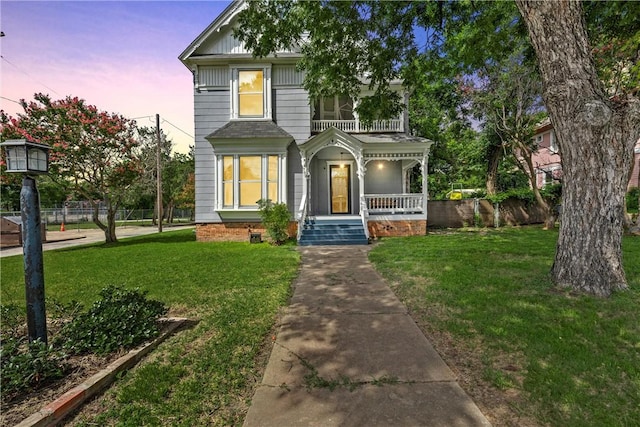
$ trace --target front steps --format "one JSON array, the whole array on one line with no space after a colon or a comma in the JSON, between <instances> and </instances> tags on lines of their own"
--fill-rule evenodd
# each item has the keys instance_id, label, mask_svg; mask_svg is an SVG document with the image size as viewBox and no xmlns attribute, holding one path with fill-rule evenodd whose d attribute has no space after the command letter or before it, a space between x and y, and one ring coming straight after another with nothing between
<instances>
[{"instance_id":1,"label":"front steps","mask_svg":"<svg viewBox=\"0 0 640 427\"><path fill-rule=\"evenodd\" d=\"M367 245L368 241L363 226L361 219L357 217L353 218L309 218L305 220L304 224L298 244L302 246L331 245Z\"/></svg>"}]
</instances>

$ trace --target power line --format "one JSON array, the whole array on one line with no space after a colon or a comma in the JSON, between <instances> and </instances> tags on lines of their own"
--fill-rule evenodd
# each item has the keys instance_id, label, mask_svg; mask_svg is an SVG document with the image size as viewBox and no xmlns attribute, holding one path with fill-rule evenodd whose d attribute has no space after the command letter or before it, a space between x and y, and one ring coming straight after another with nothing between
<instances>
[{"instance_id":1,"label":"power line","mask_svg":"<svg viewBox=\"0 0 640 427\"><path fill-rule=\"evenodd\" d=\"M2 55L0 55L0 59L1 58L9 64L11 65L19 71L33 80L37 83L41 85L59 96L61 95L56 91L43 83L39 81L16 65L7 59Z\"/></svg>"},{"instance_id":2,"label":"power line","mask_svg":"<svg viewBox=\"0 0 640 427\"><path fill-rule=\"evenodd\" d=\"M0 96L0 98L8 101L13 102L20 105L22 104L18 101L16 101L12 99L2 96Z\"/></svg>"},{"instance_id":3,"label":"power line","mask_svg":"<svg viewBox=\"0 0 640 427\"><path fill-rule=\"evenodd\" d=\"M162 119L162 123L166 123L165 122L172 126L176 129L183 133L191 138L194 138L194 136L185 131L172 123L165 119Z\"/></svg>"}]
</instances>

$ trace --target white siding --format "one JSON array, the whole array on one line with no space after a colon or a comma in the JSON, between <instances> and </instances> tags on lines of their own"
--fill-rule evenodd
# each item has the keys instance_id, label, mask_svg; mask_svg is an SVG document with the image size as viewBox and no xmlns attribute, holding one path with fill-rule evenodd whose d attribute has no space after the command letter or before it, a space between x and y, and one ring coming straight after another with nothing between
<instances>
[{"instance_id":1,"label":"white siding","mask_svg":"<svg viewBox=\"0 0 640 427\"><path fill-rule=\"evenodd\" d=\"M310 138L310 107L307 92L302 88L282 88L274 90L275 106L274 104L275 113L274 115L276 124L293 136L297 143L301 144Z\"/></svg>"},{"instance_id":2,"label":"white siding","mask_svg":"<svg viewBox=\"0 0 640 427\"><path fill-rule=\"evenodd\" d=\"M194 99L195 133L195 173L196 213L195 217L196 223L220 222L220 217L214 212L216 192L215 181L215 165L213 148L205 137L228 122L229 118L229 90L225 91L214 91L195 93Z\"/></svg>"}]
</instances>

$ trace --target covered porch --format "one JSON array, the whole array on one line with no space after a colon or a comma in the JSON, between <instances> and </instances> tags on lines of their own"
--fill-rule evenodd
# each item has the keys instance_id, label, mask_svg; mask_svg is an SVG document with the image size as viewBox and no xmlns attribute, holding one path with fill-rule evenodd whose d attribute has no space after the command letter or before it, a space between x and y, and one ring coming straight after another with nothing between
<instances>
[{"instance_id":1,"label":"covered porch","mask_svg":"<svg viewBox=\"0 0 640 427\"><path fill-rule=\"evenodd\" d=\"M345 217L358 218L368 239L378 226L383 223L389 229L391 223L423 223L426 230L427 208L427 185L426 174L429 149L432 142L426 139L400 133L388 134L349 134L332 126L299 146L303 172L301 201L296 216L298 223L298 238L310 220L320 217ZM421 171L420 192L411 192L411 172L418 165Z\"/></svg>"}]
</instances>

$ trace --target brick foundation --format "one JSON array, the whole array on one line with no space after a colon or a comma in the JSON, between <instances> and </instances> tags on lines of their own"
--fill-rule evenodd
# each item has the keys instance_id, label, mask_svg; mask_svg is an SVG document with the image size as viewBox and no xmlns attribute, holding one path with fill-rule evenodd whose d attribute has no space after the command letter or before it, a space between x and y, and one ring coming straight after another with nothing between
<instances>
[{"instance_id":1,"label":"brick foundation","mask_svg":"<svg viewBox=\"0 0 640 427\"><path fill-rule=\"evenodd\" d=\"M262 241L269 240L268 234L260 222L231 222L227 223L218 223L196 224L196 239L200 242L214 242L225 241L248 242L251 233L261 233ZM289 236L296 236L297 230L297 222L290 222L288 229Z\"/></svg>"},{"instance_id":2,"label":"brick foundation","mask_svg":"<svg viewBox=\"0 0 640 427\"><path fill-rule=\"evenodd\" d=\"M372 239L377 239L383 237L397 237L408 236L427 235L427 220L397 220L393 221L383 220L370 220L368 223L369 234Z\"/></svg>"}]
</instances>

